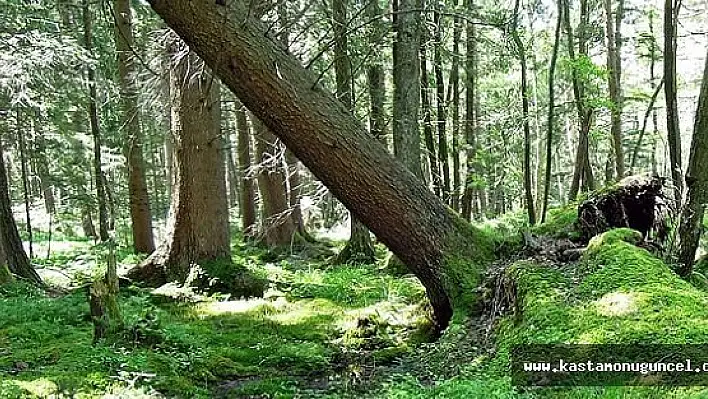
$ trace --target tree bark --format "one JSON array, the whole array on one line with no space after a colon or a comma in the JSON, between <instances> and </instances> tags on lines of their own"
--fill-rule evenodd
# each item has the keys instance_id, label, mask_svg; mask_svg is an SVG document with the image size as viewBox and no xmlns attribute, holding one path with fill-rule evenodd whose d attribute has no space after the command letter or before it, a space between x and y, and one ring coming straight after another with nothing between
<instances>
[{"instance_id":1,"label":"tree bark","mask_svg":"<svg viewBox=\"0 0 708 399\"><path fill-rule=\"evenodd\" d=\"M268 39L260 22L248 17L248 7L241 1L234 1L229 12L239 18L224 18L226 10L211 1L167 0L152 0L151 5L215 71L224 82L258 118L277 134L301 161L416 274L426 288L439 328L446 328L454 308L466 310L475 299L474 289L479 276L478 263L492 256L485 236L455 215L402 164L389 156L381 144L371 139L368 133L342 104L315 84L317 77L305 69L277 43Z\"/></svg>"},{"instance_id":2,"label":"tree bark","mask_svg":"<svg viewBox=\"0 0 708 399\"><path fill-rule=\"evenodd\" d=\"M518 24L520 0L516 0L511 31L512 38L516 46L521 66L521 87L522 113L524 137L523 171L524 175L524 186L526 205L529 224L533 226L536 224L536 218L533 194L533 187L531 175L531 144L529 118L529 105L527 75L527 63L525 46L522 41L518 33Z\"/></svg>"},{"instance_id":3,"label":"tree bark","mask_svg":"<svg viewBox=\"0 0 708 399\"><path fill-rule=\"evenodd\" d=\"M269 247L273 248L290 246L294 241L297 231L291 215L287 194L287 177L283 158L285 150L280 140L258 119L252 118L256 140L256 150L259 162L258 169L258 182L262 205L262 228L261 235L264 243Z\"/></svg>"},{"instance_id":4,"label":"tree bark","mask_svg":"<svg viewBox=\"0 0 708 399\"><path fill-rule=\"evenodd\" d=\"M138 104L138 94L135 82L136 72L133 55L134 45L132 26L132 14L129 0L115 0L114 6L115 24L115 38L122 113L122 125L124 141L124 150L127 162L129 199L134 252L150 254L155 248L152 226L151 210L145 174L144 159L142 149L143 136L141 124L141 115Z\"/></svg>"},{"instance_id":5,"label":"tree bark","mask_svg":"<svg viewBox=\"0 0 708 399\"><path fill-rule=\"evenodd\" d=\"M21 170L22 190L24 203L25 213L26 230L28 235L29 260L34 259L33 248L33 233L31 221L30 197L31 195L29 181L25 139L25 133L21 131L22 129L21 109L17 106L16 111L16 125L20 158Z\"/></svg>"},{"instance_id":6,"label":"tree bark","mask_svg":"<svg viewBox=\"0 0 708 399\"><path fill-rule=\"evenodd\" d=\"M332 12L335 38L334 61L336 84L336 93L339 100L353 113L354 109L353 96L353 80L347 32L348 22L346 0L332 0ZM358 220L354 214L350 213L350 238L346 245L336 258L337 263L348 263L352 262L371 263L375 262L375 254L368 229Z\"/></svg>"},{"instance_id":7,"label":"tree bark","mask_svg":"<svg viewBox=\"0 0 708 399\"><path fill-rule=\"evenodd\" d=\"M245 237L253 237L255 233L256 217L256 206L255 202L256 192L256 186L253 180L252 173L251 147L252 149L250 129L247 118L246 111L238 99L236 104L237 142L239 169L241 181L240 188L241 219L243 232Z\"/></svg>"},{"instance_id":8,"label":"tree bark","mask_svg":"<svg viewBox=\"0 0 708 399\"><path fill-rule=\"evenodd\" d=\"M36 136L37 168L37 172L40 182L40 187L44 201L47 213L54 214L56 210L56 203L51 182L51 177L49 169L49 164L46 151L47 151L43 127L42 114L38 107L35 111L35 115L34 128Z\"/></svg>"},{"instance_id":9,"label":"tree bark","mask_svg":"<svg viewBox=\"0 0 708 399\"><path fill-rule=\"evenodd\" d=\"M393 52L393 81L394 89L393 112L393 133L394 155L419 179L424 178L421 165L419 121L420 93L420 61L419 56L421 28L420 26L421 20L419 5L416 0L396 0L394 4L394 17L395 42Z\"/></svg>"},{"instance_id":10,"label":"tree bark","mask_svg":"<svg viewBox=\"0 0 708 399\"><path fill-rule=\"evenodd\" d=\"M664 9L664 89L666 105L667 131L667 136L669 149L671 174L675 190L675 198L680 202L682 201L683 191L682 154L677 97L676 53L677 43L676 38L679 8L677 0L665 0Z\"/></svg>"},{"instance_id":11,"label":"tree bark","mask_svg":"<svg viewBox=\"0 0 708 399\"><path fill-rule=\"evenodd\" d=\"M549 200L551 183L552 161L553 135L555 128L555 73L561 36L561 29L563 18L563 13L562 0L557 0L557 22L555 30L553 49L550 61L548 76L548 117L546 137L546 150L545 181L541 214L541 223L545 223Z\"/></svg>"},{"instance_id":12,"label":"tree bark","mask_svg":"<svg viewBox=\"0 0 708 399\"><path fill-rule=\"evenodd\" d=\"M460 93L459 81L460 45L462 26L462 19L457 14L454 19L452 64L449 78L452 95L452 153L453 161L451 197L452 208L457 211L460 211L461 184L460 131ZM450 91L447 96L450 97Z\"/></svg>"},{"instance_id":13,"label":"tree bark","mask_svg":"<svg viewBox=\"0 0 708 399\"><path fill-rule=\"evenodd\" d=\"M12 207L3 151L2 144L0 142L0 238L2 247L7 258L6 261L10 272L19 277L41 286L43 282L32 266L23 247L17 228L12 211Z\"/></svg>"},{"instance_id":14,"label":"tree bark","mask_svg":"<svg viewBox=\"0 0 708 399\"><path fill-rule=\"evenodd\" d=\"M625 169L624 152L622 142L622 111L623 103L621 87L621 22L623 14L623 0L618 0L614 20L612 10L612 0L604 0L606 19L607 53L608 83L609 98L612 103L611 112L611 132L615 161L616 174L618 180L622 179L625 175Z\"/></svg>"},{"instance_id":15,"label":"tree bark","mask_svg":"<svg viewBox=\"0 0 708 399\"><path fill-rule=\"evenodd\" d=\"M466 25L466 79L465 83L466 89L466 116L464 132L466 145L466 174L464 186L464 190L461 202L461 214L467 220L471 220L472 214L472 201L475 188L476 170L476 154L477 150L476 135L476 119L475 114L476 108L477 62L476 39L476 28L474 22L467 20ZM471 15L476 11L474 0L466 0L467 4L467 11Z\"/></svg>"},{"instance_id":16,"label":"tree bark","mask_svg":"<svg viewBox=\"0 0 708 399\"><path fill-rule=\"evenodd\" d=\"M91 134L94 142L94 150L93 165L99 215L99 237L101 241L105 241L109 239L109 219L107 207L106 189L104 183L105 179L101 166L101 140L97 106L97 98L96 79L95 70L89 66L87 74L89 87L88 110ZM85 47L90 54L93 54L92 33L92 18L88 0L82 0L82 11L84 42Z\"/></svg>"},{"instance_id":17,"label":"tree bark","mask_svg":"<svg viewBox=\"0 0 708 399\"><path fill-rule=\"evenodd\" d=\"M692 272L696 253L703 230L703 220L705 205L708 200L708 156L708 56L705 63L702 83L695 118L694 130L688 168L686 176L687 201L682 211L679 233L680 241L679 261L680 265L678 272L682 277L689 277Z\"/></svg>"},{"instance_id":18,"label":"tree bark","mask_svg":"<svg viewBox=\"0 0 708 399\"><path fill-rule=\"evenodd\" d=\"M128 278L145 282L154 286L170 281L185 282L195 264L205 261L225 260L230 262L230 244L228 206L220 126L221 115L220 106L219 81L210 73L193 73L201 69L200 61L193 52L187 50L181 40L173 40L170 46L172 64L170 69L172 128L175 140L175 184L165 241L146 261L128 273Z\"/></svg>"},{"instance_id":19,"label":"tree bark","mask_svg":"<svg viewBox=\"0 0 708 399\"><path fill-rule=\"evenodd\" d=\"M433 5L434 9L434 24L435 28L434 41L434 71L436 82L437 125L438 137L438 147L440 170L442 177L442 196L443 200L446 204L450 204L450 173L446 123L447 121L447 107L445 103L445 93L441 49L443 45L442 38L443 30L440 6L436 1Z\"/></svg>"},{"instance_id":20,"label":"tree bark","mask_svg":"<svg viewBox=\"0 0 708 399\"><path fill-rule=\"evenodd\" d=\"M427 65L426 48L423 44L420 51L421 90L421 111L423 115L423 129L426 149L432 183L433 191L437 196L441 196L441 191L442 185L438 160L436 153L435 142L433 134L431 102L428 94L429 86L428 67Z\"/></svg>"}]
</instances>

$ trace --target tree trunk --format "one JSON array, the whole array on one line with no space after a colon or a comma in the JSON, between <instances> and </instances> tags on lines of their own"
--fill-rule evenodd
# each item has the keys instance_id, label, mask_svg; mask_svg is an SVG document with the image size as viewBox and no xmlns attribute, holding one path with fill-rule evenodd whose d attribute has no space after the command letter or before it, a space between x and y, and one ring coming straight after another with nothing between
<instances>
[{"instance_id":1,"label":"tree trunk","mask_svg":"<svg viewBox=\"0 0 708 399\"><path fill-rule=\"evenodd\" d=\"M462 23L462 18L456 15L454 19L452 64L449 78L452 95L452 151L453 161L451 198L452 208L457 211L460 211L461 182L461 161L460 154L461 150L460 145L460 115L459 111L460 105L459 71L460 53L460 48L459 43L461 39ZM450 97L450 91L447 96Z\"/></svg>"},{"instance_id":2,"label":"tree trunk","mask_svg":"<svg viewBox=\"0 0 708 399\"><path fill-rule=\"evenodd\" d=\"M175 142L175 184L165 240L147 260L127 274L128 278L145 282L151 285L160 285L168 281L186 282L194 266L200 262L221 260L230 261L230 244L228 207L220 126L221 115L220 106L219 81L211 74L206 72L195 75L194 71L201 70L200 62L194 53L187 51L185 45L179 40L173 40L169 47L172 61L170 76L172 103L172 125Z\"/></svg>"},{"instance_id":3,"label":"tree trunk","mask_svg":"<svg viewBox=\"0 0 708 399\"><path fill-rule=\"evenodd\" d=\"M533 194L533 186L531 176L531 144L529 118L529 106L527 76L527 64L525 47L518 33L518 16L520 0L516 0L512 25L511 34L516 46L521 66L521 87L522 113L524 136L524 148L523 163L524 185L526 205L529 223L532 226L536 224L536 218Z\"/></svg>"},{"instance_id":4,"label":"tree trunk","mask_svg":"<svg viewBox=\"0 0 708 399\"><path fill-rule=\"evenodd\" d=\"M702 83L696 112L693 136L688 168L686 176L687 202L682 211L679 233L680 241L679 261L681 265L677 272L684 277L689 277L692 273L695 256L703 229L703 220L705 205L708 200L708 156L708 56L705 63Z\"/></svg>"},{"instance_id":5,"label":"tree trunk","mask_svg":"<svg viewBox=\"0 0 708 399\"><path fill-rule=\"evenodd\" d=\"M40 109L38 107L35 111L35 123L34 128L36 136L36 149L38 161L37 166L37 172L40 182L40 187L45 204L45 208L48 213L53 215L56 210L55 200L50 177L49 164L46 151L46 144L44 134L42 116Z\"/></svg>"},{"instance_id":6,"label":"tree trunk","mask_svg":"<svg viewBox=\"0 0 708 399\"><path fill-rule=\"evenodd\" d=\"M555 31L553 48L549 67L548 78L548 102L548 117L546 137L546 149L545 182L541 215L541 223L546 222L546 214L548 208L552 173L552 161L553 133L555 129L555 121L554 117L555 109L555 71L560 43L563 14L562 0L557 0L557 22Z\"/></svg>"},{"instance_id":7,"label":"tree trunk","mask_svg":"<svg viewBox=\"0 0 708 399\"><path fill-rule=\"evenodd\" d=\"M21 108L17 107L16 112L16 123L20 160L21 168L22 190L24 202L26 227L28 235L29 260L34 259L33 248L33 232L31 222L31 206L29 181L25 139L25 134L22 130Z\"/></svg>"},{"instance_id":8,"label":"tree trunk","mask_svg":"<svg viewBox=\"0 0 708 399\"><path fill-rule=\"evenodd\" d=\"M381 144L371 139L368 133L343 105L315 84L317 77L302 67L295 57L291 56L275 42L265 37L265 29L260 22L248 17L248 7L241 1L233 2L230 12L236 19L225 18L223 7L209 1L153 0L151 5L215 71L252 112L281 138L300 160L417 275L426 288L439 328L446 328L454 308L465 311L476 298L474 292L479 276L479 263L492 257L490 244L485 236L456 216L403 165L389 156Z\"/></svg>"},{"instance_id":9,"label":"tree trunk","mask_svg":"<svg viewBox=\"0 0 708 399\"><path fill-rule=\"evenodd\" d=\"M433 134L431 102L428 95L429 82L426 52L426 46L421 46L420 56L421 86L421 99L423 119L423 128L429 166L432 181L433 191L437 196L441 196L441 188L442 184L440 176L440 170L436 154L435 143Z\"/></svg>"},{"instance_id":10,"label":"tree trunk","mask_svg":"<svg viewBox=\"0 0 708 399\"><path fill-rule=\"evenodd\" d=\"M445 103L445 93L441 49L443 45L443 41L442 37L443 29L440 9L440 4L434 3L433 6L435 8L434 17L435 34L434 35L434 72L436 80L436 91L438 144L440 171L442 175L442 196L443 200L446 204L450 204L450 173L446 126L447 118L447 107Z\"/></svg>"},{"instance_id":11,"label":"tree trunk","mask_svg":"<svg viewBox=\"0 0 708 399\"><path fill-rule=\"evenodd\" d=\"M393 111L393 140L395 157L419 179L423 178L420 149L420 135L418 122L420 102L420 68L419 51L420 47L421 17L417 0L394 0L394 25L395 35L393 53L393 80L394 88Z\"/></svg>"},{"instance_id":12,"label":"tree trunk","mask_svg":"<svg viewBox=\"0 0 708 399\"><path fill-rule=\"evenodd\" d=\"M333 0L332 5L332 12L335 38L334 61L336 80L336 93L339 100L352 112L354 111L353 94L353 80L347 32L348 21L346 0ZM337 257L336 262L341 263L357 262L362 263L373 263L375 259L375 254L368 229L350 212L350 238L344 248Z\"/></svg>"},{"instance_id":13,"label":"tree trunk","mask_svg":"<svg viewBox=\"0 0 708 399\"><path fill-rule=\"evenodd\" d=\"M92 67L88 67L88 81L89 87L88 110L91 133L94 143L94 151L93 164L99 214L99 236L102 242L108 240L109 220L106 193L104 182L104 175L101 166L101 140L97 106L97 95L95 71ZM82 11L84 42L85 47L90 54L93 54L92 35L92 19L88 0L83 0L82 5Z\"/></svg>"},{"instance_id":14,"label":"tree trunk","mask_svg":"<svg viewBox=\"0 0 708 399\"><path fill-rule=\"evenodd\" d=\"M612 0L604 0L606 19L607 53L608 82L609 98L612 103L611 110L611 132L615 161L617 180L622 179L625 175L625 169L624 152L622 144L622 111L623 103L621 87L621 22L623 14L623 0L617 0L616 18L612 19Z\"/></svg>"},{"instance_id":15,"label":"tree trunk","mask_svg":"<svg viewBox=\"0 0 708 399\"><path fill-rule=\"evenodd\" d=\"M664 11L664 50L663 54L664 60L664 89L666 105L667 129L667 135L670 159L670 164L671 174L675 190L675 197L678 202L682 202L683 190L682 155L678 107L677 102L677 82L676 67L677 29L679 6L680 2L673 0L665 0Z\"/></svg>"},{"instance_id":16,"label":"tree trunk","mask_svg":"<svg viewBox=\"0 0 708 399\"><path fill-rule=\"evenodd\" d=\"M262 122L255 118L251 118L253 123L256 140L256 150L259 162L258 184L262 203L262 230L261 234L264 242L268 247L286 247L293 244L297 230L290 213L290 208L287 196L286 170L283 162L283 158L285 149L280 141Z\"/></svg>"},{"instance_id":17,"label":"tree trunk","mask_svg":"<svg viewBox=\"0 0 708 399\"><path fill-rule=\"evenodd\" d=\"M466 118L464 131L465 135L466 149L466 173L463 196L461 206L461 215L467 220L471 220L472 214L472 201L475 188L476 170L476 116L475 118L476 104L477 54L476 47L476 29L475 24L469 20L466 23L466 80L465 84L466 88ZM466 0L468 13L472 15L476 11L474 0Z\"/></svg>"},{"instance_id":18,"label":"tree trunk","mask_svg":"<svg viewBox=\"0 0 708 399\"><path fill-rule=\"evenodd\" d=\"M133 57L134 45L132 26L132 14L129 0L115 0L114 6L115 24L115 38L121 99L122 117L122 125L124 141L124 149L127 162L129 199L133 244L134 252L150 254L155 248L152 226L151 209L146 180L142 147L143 135L141 125L141 115L138 104L138 94L135 82L136 70Z\"/></svg>"},{"instance_id":19,"label":"tree trunk","mask_svg":"<svg viewBox=\"0 0 708 399\"><path fill-rule=\"evenodd\" d=\"M243 232L245 237L251 237L255 234L256 216L256 206L255 202L256 192L256 187L252 175L251 147L252 149L250 130L247 118L246 111L241 103L237 99L236 105L237 141L238 159L240 176L241 180L240 189L241 219Z\"/></svg>"},{"instance_id":20,"label":"tree trunk","mask_svg":"<svg viewBox=\"0 0 708 399\"><path fill-rule=\"evenodd\" d=\"M3 151L2 144L0 142L0 238L2 247L7 258L7 265L11 273L19 277L39 285L44 285L40 277L33 268L22 245L21 239L19 235L12 211L12 207Z\"/></svg>"},{"instance_id":21,"label":"tree trunk","mask_svg":"<svg viewBox=\"0 0 708 399\"><path fill-rule=\"evenodd\" d=\"M229 206L233 208L237 206L239 201L239 180L237 170L234 159L232 149L233 145L232 143L230 131L226 134L225 141L225 148L224 148L226 167L226 177L228 184L228 192Z\"/></svg>"}]
</instances>

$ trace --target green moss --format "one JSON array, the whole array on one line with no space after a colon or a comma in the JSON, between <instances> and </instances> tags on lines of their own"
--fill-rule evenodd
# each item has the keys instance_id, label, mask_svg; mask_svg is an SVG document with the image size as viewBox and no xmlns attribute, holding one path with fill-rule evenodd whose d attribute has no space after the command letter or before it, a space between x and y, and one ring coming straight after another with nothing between
<instances>
[{"instance_id":1,"label":"green moss","mask_svg":"<svg viewBox=\"0 0 708 399\"><path fill-rule=\"evenodd\" d=\"M545 223L532 227L531 232L538 235L544 235L559 238L568 238L573 239L579 236L576 225L578 214L578 202L573 202L562 207L550 209L548 212Z\"/></svg>"}]
</instances>

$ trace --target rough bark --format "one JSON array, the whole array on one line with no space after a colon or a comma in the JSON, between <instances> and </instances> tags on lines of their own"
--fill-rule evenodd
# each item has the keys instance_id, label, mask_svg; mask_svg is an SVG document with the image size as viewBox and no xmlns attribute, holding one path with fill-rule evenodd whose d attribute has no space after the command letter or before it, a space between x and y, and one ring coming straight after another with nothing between
<instances>
[{"instance_id":1,"label":"rough bark","mask_svg":"<svg viewBox=\"0 0 708 399\"><path fill-rule=\"evenodd\" d=\"M511 34L517 50L521 69L521 92L524 139L523 167L525 199L529 224L532 225L536 224L536 218L533 194L533 187L531 175L531 144L529 114L529 107L527 75L527 62L525 46L520 37L518 31L518 27L519 9L520 1L516 0L512 25Z\"/></svg>"},{"instance_id":2,"label":"rough bark","mask_svg":"<svg viewBox=\"0 0 708 399\"><path fill-rule=\"evenodd\" d=\"M546 216L549 200L551 183L553 136L555 125L555 73L561 36L561 29L563 17L563 13L562 0L557 0L557 22L555 30L554 41L550 62L548 76L548 116L546 136L546 150L545 181L542 204L541 217L541 223L546 222Z\"/></svg>"},{"instance_id":3,"label":"rough bark","mask_svg":"<svg viewBox=\"0 0 708 399\"><path fill-rule=\"evenodd\" d=\"M93 157L93 164L99 214L99 237L101 241L105 241L109 239L109 221L104 174L101 167L101 139L99 122L98 117L97 100L96 76L95 71L92 67L88 67L87 75L89 88L88 105L88 111L91 134L94 142ZM82 0L82 17L83 23L84 45L87 50L91 55L93 51L92 24L92 18L88 0Z\"/></svg>"},{"instance_id":4,"label":"rough bark","mask_svg":"<svg viewBox=\"0 0 708 399\"><path fill-rule=\"evenodd\" d=\"M453 48L451 69L449 78L451 88L448 93L448 97L452 96L452 154L453 160L451 198L452 208L458 212L460 209L461 186L460 127L460 89L459 85L460 81L459 73L460 55L460 47L459 43L461 39L462 25L462 19L457 14L454 19L453 38Z\"/></svg>"},{"instance_id":5,"label":"rough bark","mask_svg":"<svg viewBox=\"0 0 708 399\"><path fill-rule=\"evenodd\" d=\"M19 277L39 285L44 285L40 277L33 268L22 245L21 239L19 235L12 211L12 207L3 151L2 144L0 142L0 237L1 243L7 258L7 265L10 272Z\"/></svg>"},{"instance_id":6,"label":"rough bark","mask_svg":"<svg viewBox=\"0 0 708 399\"><path fill-rule=\"evenodd\" d=\"M432 5L435 9L434 16L435 35L434 33L434 71L436 83L437 124L438 138L438 152L439 156L440 172L442 176L442 196L443 200L446 204L450 204L450 171L447 138L447 107L445 103L445 92L443 72L442 56L443 38L442 40L443 29L440 9L440 5L436 2Z\"/></svg>"},{"instance_id":7,"label":"rough bark","mask_svg":"<svg viewBox=\"0 0 708 399\"><path fill-rule=\"evenodd\" d=\"M461 202L461 215L467 220L471 220L472 214L472 202L474 194L474 189L476 169L476 121L475 112L476 108L477 62L476 39L476 29L475 24L469 20L466 23L466 78L465 82L466 94L466 101L465 124L464 131L466 147L465 151L466 155L466 174L464 186L464 190ZM468 13L473 14L475 11L475 4L474 0L466 0Z\"/></svg>"},{"instance_id":8,"label":"rough bark","mask_svg":"<svg viewBox=\"0 0 708 399\"><path fill-rule=\"evenodd\" d=\"M703 230L703 220L705 205L708 200L708 155L708 56L705 63L702 83L695 117L694 130L686 179L687 200L682 212L679 233L680 242L679 259L680 267L677 272L684 277L691 276L696 253Z\"/></svg>"},{"instance_id":9,"label":"rough bark","mask_svg":"<svg viewBox=\"0 0 708 399\"><path fill-rule=\"evenodd\" d=\"M246 111L238 100L236 106L237 139L238 161L239 162L240 186L241 222L244 236L251 237L255 234L256 216L256 206L255 202L256 192L256 186L253 178L251 169L252 165L251 156L251 138L250 129L247 118Z\"/></svg>"},{"instance_id":10,"label":"rough bark","mask_svg":"<svg viewBox=\"0 0 708 399\"><path fill-rule=\"evenodd\" d=\"M121 123L124 140L124 150L127 162L129 199L133 248L136 253L151 253L155 248L152 226L151 209L146 180L142 147L143 136L141 124L141 115L138 104L138 91L135 83L136 73L133 54L134 48L132 25L132 14L129 0L115 0L114 6L115 26L114 30L121 102L122 119Z\"/></svg>"},{"instance_id":11,"label":"rough bark","mask_svg":"<svg viewBox=\"0 0 708 399\"><path fill-rule=\"evenodd\" d=\"M436 153L435 142L433 134L431 102L428 94L429 84L428 70L426 53L427 51L425 46L421 46L420 56L421 86L421 110L423 117L423 126L424 138L430 172L432 179L432 183L433 191L436 195L441 196L441 187L442 185L438 160Z\"/></svg>"},{"instance_id":12,"label":"rough bark","mask_svg":"<svg viewBox=\"0 0 708 399\"><path fill-rule=\"evenodd\" d=\"M612 0L604 0L606 20L607 58L609 99L612 103L611 111L611 133L615 162L616 174L618 179L625 177L625 169L624 152L622 142L622 113L623 103L621 85L621 23L623 12L623 0L618 0L613 20Z\"/></svg>"},{"instance_id":13,"label":"rough bark","mask_svg":"<svg viewBox=\"0 0 708 399\"><path fill-rule=\"evenodd\" d=\"M170 46L172 64L170 69L172 128L175 140L175 184L165 240L155 252L143 263L129 272L126 277L153 285L160 285L168 281L185 282L194 275L194 267L202 262L217 261L230 262L230 244L228 211L223 154L221 147L219 81L208 72L198 73L201 61L178 40L173 40Z\"/></svg>"},{"instance_id":14,"label":"rough bark","mask_svg":"<svg viewBox=\"0 0 708 399\"><path fill-rule=\"evenodd\" d=\"M476 245L484 238L468 224L457 217L403 165L389 155L381 144L371 139L368 133L342 104L315 84L317 77L307 71L277 43L267 38L262 23L248 17L248 7L241 1L233 2L229 11L236 19L225 18L223 7L208 1L171 0L152 0L151 5L186 42L205 59L223 81L260 120L268 126L321 181L397 255L410 267L426 288L439 328L445 328L452 314L453 306L459 309L467 308L474 299L474 288L479 271L472 264L490 256L486 245Z\"/></svg>"},{"instance_id":15,"label":"rough bark","mask_svg":"<svg viewBox=\"0 0 708 399\"><path fill-rule=\"evenodd\" d=\"M260 235L264 243L270 248L287 247L293 244L297 230L290 213L290 208L287 196L287 178L285 166L283 160L285 149L282 144L264 124L256 118L252 118L256 141L256 151L259 163L258 183L262 206L262 229Z\"/></svg>"},{"instance_id":16,"label":"rough bark","mask_svg":"<svg viewBox=\"0 0 708 399\"><path fill-rule=\"evenodd\" d=\"M420 62L419 57L421 26L420 28L421 19L419 6L417 0L399 0L394 2L394 18L395 42L393 53L393 82L394 88L393 111L393 135L394 155L419 179L424 178L421 165L419 121L420 93Z\"/></svg>"},{"instance_id":17,"label":"rough bark","mask_svg":"<svg viewBox=\"0 0 708 399\"><path fill-rule=\"evenodd\" d=\"M675 197L678 201L682 201L683 190L682 155L679 116L677 101L677 89L676 56L677 40L676 40L678 17L678 4L677 0L665 0L664 9L664 88L666 107L667 129L667 137L669 150L671 175L675 189Z\"/></svg>"}]
</instances>

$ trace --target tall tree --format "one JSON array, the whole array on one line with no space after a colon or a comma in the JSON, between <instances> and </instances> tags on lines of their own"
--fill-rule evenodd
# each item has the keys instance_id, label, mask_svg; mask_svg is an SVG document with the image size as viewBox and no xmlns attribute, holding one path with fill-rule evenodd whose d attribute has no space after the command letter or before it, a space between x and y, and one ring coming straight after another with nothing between
<instances>
[{"instance_id":1,"label":"tall tree","mask_svg":"<svg viewBox=\"0 0 708 399\"><path fill-rule=\"evenodd\" d=\"M420 64L419 53L421 38L421 16L418 1L414 0L394 0L393 4L395 40L393 51L393 82L394 88L393 111L393 135L394 153L404 166L420 179L423 178L420 155L420 135L418 122L420 102Z\"/></svg>"},{"instance_id":2,"label":"tall tree","mask_svg":"<svg viewBox=\"0 0 708 399\"><path fill-rule=\"evenodd\" d=\"M511 35L517 51L521 67L521 88L522 114L524 137L523 166L525 198L529 224L534 225L536 220L531 173L531 144L529 114L529 90L527 80L527 60L525 46L519 34L518 29L519 12L520 0L516 0L515 3L511 29Z\"/></svg>"},{"instance_id":3,"label":"tall tree","mask_svg":"<svg viewBox=\"0 0 708 399\"><path fill-rule=\"evenodd\" d=\"M680 1L676 0L665 0L664 8L664 89L666 105L667 133L670 161L671 176L676 190L675 196L678 201L682 201L683 189L682 158L681 140L679 121L679 114L677 102L677 81L676 69L677 27Z\"/></svg>"},{"instance_id":4,"label":"tall tree","mask_svg":"<svg viewBox=\"0 0 708 399\"><path fill-rule=\"evenodd\" d=\"M472 205L475 188L476 170L477 141L476 134L476 123L477 119L475 114L476 108L477 65L476 34L476 27L473 21L467 19L466 24L466 59L465 63L466 77L465 83L466 95L465 128L464 128L466 160L466 175L463 194L461 202L461 214L465 219L470 220L472 215ZM472 16L476 11L475 0L465 0L468 13Z\"/></svg>"},{"instance_id":5,"label":"tall tree","mask_svg":"<svg viewBox=\"0 0 708 399\"><path fill-rule=\"evenodd\" d=\"M432 113L431 101L428 94L429 88L429 81L427 59L427 46L422 43L420 52L421 94L421 109L423 120L423 132L429 167L432 180L433 191L436 195L441 196L442 183L440 175L440 167L436 153L435 142L433 130Z\"/></svg>"},{"instance_id":6,"label":"tall tree","mask_svg":"<svg viewBox=\"0 0 708 399\"><path fill-rule=\"evenodd\" d=\"M135 83L136 73L134 58L134 44L132 22L132 13L129 0L115 0L114 6L115 26L114 30L120 88L122 115L122 126L124 141L124 149L127 161L129 198L133 241L133 247L136 253L151 253L155 248L152 227L152 220L150 204L146 180L142 148L143 136L141 122L141 115L138 104L138 91Z\"/></svg>"},{"instance_id":7,"label":"tall tree","mask_svg":"<svg viewBox=\"0 0 708 399\"><path fill-rule=\"evenodd\" d=\"M175 164L175 183L165 240L154 253L140 265L129 272L127 277L158 286L168 281L185 282L195 263L219 259L230 261L230 244L228 206L220 126L221 116L219 82L212 74L202 70L201 61L181 40L173 39L169 45L171 57L170 79L171 107L171 119L174 138Z\"/></svg>"},{"instance_id":8,"label":"tall tree","mask_svg":"<svg viewBox=\"0 0 708 399\"><path fill-rule=\"evenodd\" d=\"M462 27L462 19L457 13L454 18L453 39L453 48L451 68L449 79L450 81L450 89L448 92L448 97L452 97L452 154L453 160L451 197L452 209L460 211L461 182L460 133L460 76L459 72L460 68L460 47L459 43L461 39ZM457 7L457 0L455 0L455 7Z\"/></svg>"},{"instance_id":9,"label":"tall tree","mask_svg":"<svg viewBox=\"0 0 708 399\"><path fill-rule=\"evenodd\" d=\"M102 143L98 118L96 73L93 67L89 66L87 69L87 75L89 88L88 107L88 111L91 134L93 138L94 145L93 154L93 162L95 185L96 190L99 215L99 237L101 241L107 241L109 238L109 217L107 205L108 200L106 191L104 174L102 169L101 150ZM89 54L93 54L92 16L88 0L82 0L82 11L84 46Z\"/></svg>"},{"instance_id":10,"label":"tall tree","mask_svg":"<svg viewBox=\"0 0 708 399\"><path fill-rule=\"evenodd\" d=\"M546 150L545 181L541 214L541 223L545 223L549 199L550 189L551 185L553 134L555 127L555 73L561 36L561 28L563 17L563 13L562 0L557 0L557 22L555 30L554 41L548 74L548 116L546 138Z\"/></svg>"},{"instance_id":11,"label":"tall tree","mask_svg":"<svg viewBox=\"0 0 708 399\"><path fill-rule=\"evenodd\" d=\"M246 237L251 237L255 234L256 216L256 206L255 202L256 192L256 186L253 181L251 167L252 167L251 152L252 145L251 140L250 127L248 123L246 110L240 102L236 99L236 104L237 144L240 181L240 212L243 232Z\"/></svg>"},{"instance_id":12,"label":"tall tree","mask_svg":"<svg viewBox=\"0 0 708 399\"><path fill-rule=\"evenodd\" d=\"M0 244L4 250L5 255L8 268L15 275L39 285L43 284L42 280L32 266L23 247L22 243L12 211L11 197L10 196L7 171L5 164L4 151L0 142Z\"/></svg>"},{"instance_id":13,"label":"tall tree","mask_svg":"<svg viewBox=\"0 0 708 399\"><path fill-rule=\"evenodd\" d=\"M695 118L694 129L689 161L686 177L687 201L682 211L679 233L680 241L679 260L681 265L677 272L684 277L691 276L694 261L703 228L703 219L706 202L708 202L708 157L708 55L705 62L701 88Z\"/></svg>"},{"instance_id":14,"label":"tall tree","mask_svg":"<svg viewBox=\"0 0 708 399\"><path fill-rule=\"evenodd\" d=\"M347 30L348 24L346 0L332 0L332 12L335 38L334 59L337 98L344 104L346 108L353 112L354 108L353 95L353 80ZM372 264L375 260L375 254L368 229L351 213L350 218L350 239L337 258L337 263L344 263L354 261Z\"/></svg>"},{"instance_id":15,"label":"tall tree","mask_svg":"<svg viewBox=\"0 0 708 399\"><path fill-rule=\"evenodd\" d=\"M433 61L436 86L437 121L438 143L440 170L442 177L442 197L444 202L450 204L450 172L446 125L447 121L447 106L445 102L445 84L443 74L442 52L443 42L443 22L441 16L441 4L437 1L433 1L434 14L433 23L435 31L434 36L434 59Z\"/></svg>"},{"instance_id":16,"label":"tall tree","mask_svg":"<svg viewBox=\"0 0 708 399\"><path fill-rule=\"evenodd\" d=\"M420 179L398 161L390 157L383 146L370 138L369 134L342 104L315 84L317 77L302 67L298 60L265 35L266 29L259 21L249 17L248 5L241 0L232 2L230 11L237 19L225 19L223 7L210 1L176 0L172 1L152 0L151 5L215 71L250 110L282 139L301 161L417 275L427 290L439 329L447 326L454 308L464 312L476 300L473 292L479 277L479 270L475 265L491 256L486 237L452 212L421 183Z\"/></svg>"},{"instance_id":17,"label":"tall tree","mask_svg":"<svg viewBox=\"0 0 708 399\"><path fill-rule=\"evenodd\" d=\"M621 46L622 42L621 31L621 23L623 18L624 0L617 0L617 4L615 12L615 17L613 20L612 4L612 0L604 0L606 19L607 59L609 97L612 103L611 108L611 132L615 161L616 175L618 180L625 176L625 167L624 152L622 142L622 114L623 102L621 84Z\"/></svg>"}]
</instances>

